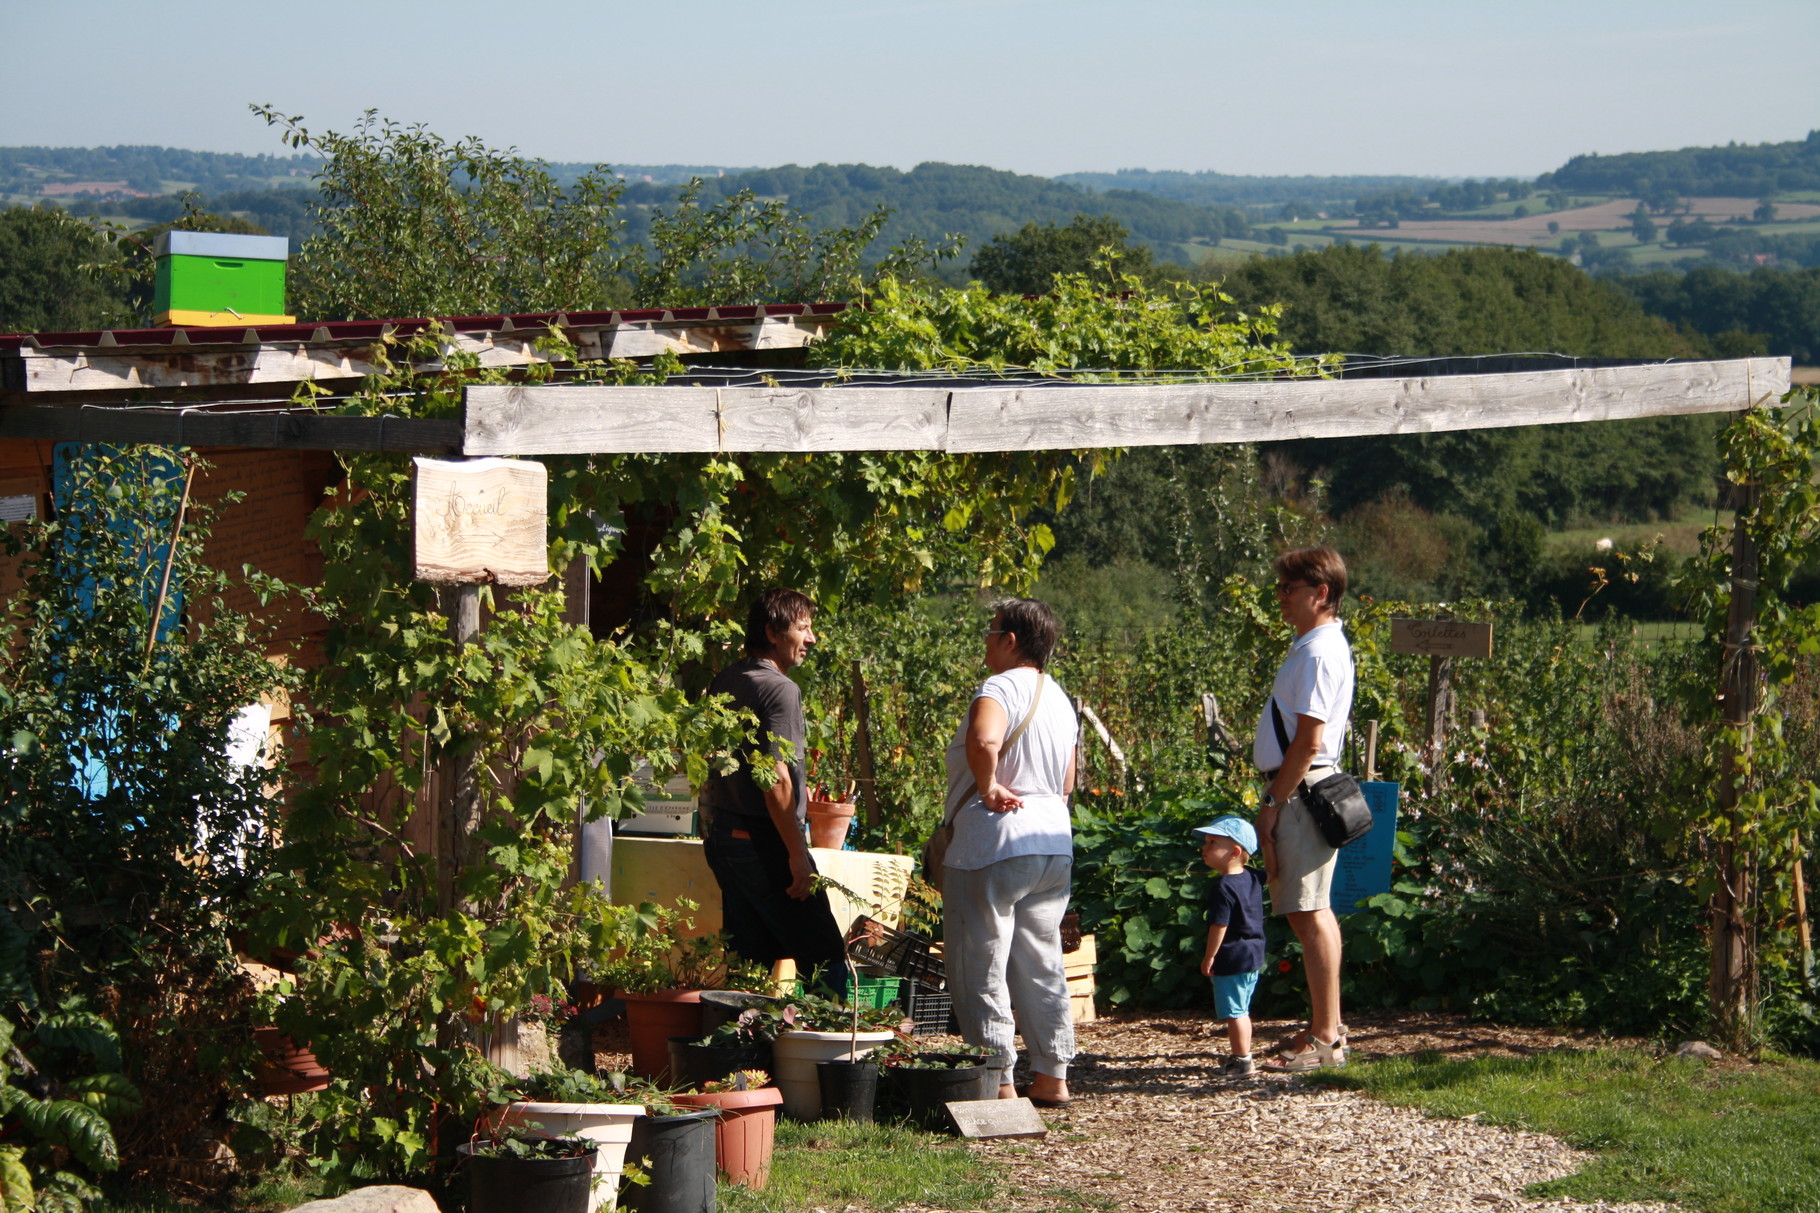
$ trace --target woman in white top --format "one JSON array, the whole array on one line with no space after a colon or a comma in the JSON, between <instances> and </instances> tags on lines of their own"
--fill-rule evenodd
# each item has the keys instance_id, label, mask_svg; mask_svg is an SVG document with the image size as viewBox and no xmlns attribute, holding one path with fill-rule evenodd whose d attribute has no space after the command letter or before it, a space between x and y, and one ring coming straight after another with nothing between
<instances>
[{"instance_id":1,"label":"woman in white top","mask_svg":"<svg viewBox=\"0 0 1820 1213\"><path fill-rule=\"evenodd\" d=\"M947 752L948 808L960 803L943 869L944 934L949 988L963 1037L991 1049L1001 1098L1014 1098L1015 1033L1023 1036L1033 1073L1028 1095L1039 1104L1052 1107L1068 1101L1067 1066L1075 1050L1059 927L1069 901L1073 839L1067 798L1073 787L1078 723L1067 694L1044 671L1061 627L1044 603L1009 598L994 605L992 624L984 633L986 666L991 670Z\"/></svg>"}]
</instances>

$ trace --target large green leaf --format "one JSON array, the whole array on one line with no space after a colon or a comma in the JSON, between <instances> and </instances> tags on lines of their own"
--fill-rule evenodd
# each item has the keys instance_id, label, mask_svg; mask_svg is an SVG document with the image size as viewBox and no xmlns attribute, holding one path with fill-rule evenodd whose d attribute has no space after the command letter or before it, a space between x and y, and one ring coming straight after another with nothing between
<instances>
[{"instance_id":1,"label":"large green leaf","mask_svg":"<svg viewBox=\"0 0 1820 1213\"><path fill-rule=\"evenodd\" d=\"M35 1203L33 1185L24 1161L24 1152L20 1147L0 1146L0 1213L32 1213Z\"/></svg>"},{"instance_id":2,"label":"large green leaf","mask_svg":"<svg viewBox=\"0 0 1820 1213\"><path fill-rule=\"evenodd\" d=\"M29 1130L48 1144L65 1146L77 1160L94 1170L113 1170L118 1164L118 1151L108 1120L101 1112L83 1103L72 1100L25 1101L14 1110Z\"/></svg>"}]
</instances>

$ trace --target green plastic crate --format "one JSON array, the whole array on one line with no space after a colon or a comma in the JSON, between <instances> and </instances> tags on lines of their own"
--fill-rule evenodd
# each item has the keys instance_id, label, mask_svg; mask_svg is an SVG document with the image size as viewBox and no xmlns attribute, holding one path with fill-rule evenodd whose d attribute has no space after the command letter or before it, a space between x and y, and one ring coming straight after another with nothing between
<instances>
[{"instance_id":1,"label":"green plastic crate","mask_svg":"<svg viewBox=\"0 0 1820 1213\"><path fill-rule=\"evenodd\" d=\"M862 975L859 979L859 985L856 1000L861 1009L878 1010L895 1005L898 1001L903 979L895 976L871 977ZM799 978L794 982L793 989L795 994L801 995L804 991L804 982Z\"/></svg>"}]
</instances>

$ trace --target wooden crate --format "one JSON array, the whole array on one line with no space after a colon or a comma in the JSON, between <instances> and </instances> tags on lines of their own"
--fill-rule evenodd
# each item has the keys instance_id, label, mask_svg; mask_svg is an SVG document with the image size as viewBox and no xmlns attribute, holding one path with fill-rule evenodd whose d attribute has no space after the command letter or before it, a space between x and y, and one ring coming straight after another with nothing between
<instances>
[{"instance_id":1,"label":"wooden crate","mask_svg":"<svg viewBox=\"0 0 1820 1213\"><path fill-rule=\"evenodd\" d=\"M1084 935L1080 946L1075 952L1064 954L1065 970L1070 998L1071 1021L1078 1024L1093 1022L1097 1017L1094 1000L1094 969L1096 962L1095 936Z\"/></svg>"}]
</instances>

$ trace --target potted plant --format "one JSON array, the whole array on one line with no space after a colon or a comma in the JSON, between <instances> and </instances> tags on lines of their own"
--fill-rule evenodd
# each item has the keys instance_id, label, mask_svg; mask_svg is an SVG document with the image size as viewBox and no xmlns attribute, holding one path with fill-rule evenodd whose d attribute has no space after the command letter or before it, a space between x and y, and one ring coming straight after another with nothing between
<instances>
[{"instance_id":1,"label":"potted plant","mask_svg":"<svg viewBox=\"0 0 1820 1213\"><path fill-rule=\"evenodd\" d=\"M806 812L811 846L839 850L844 847L857 811L854 795L857 784L850 780L844 795L837 798L826 784L815 784L807 798Z\"/></svg>"},{"instance_id":2,"label":"potted plant","mask_svg":"<svg viewBox=\"0 0 1820 1213\"><path fill-rule=\"evenodd\" d=\"M469 1176L469 1213L585 1213L593 1207L597 1142L580 1136L511 1131L462 1143L457 1149Z\"/></svg>"},{"instance_id":3,"label":"potted plant","mask_svg":"<svg viewBox=\"0 0 1820 1213\"><path fill-rule=\"evenodd\" d=\"M763 1069L741 1070L722 1079L703 1083L699 1091L674 1095L672 1101L681 1106L715 1107L721 1112L716 1131L716 1162L719 1172L730 1182L761 1191L767 1186L774 1145L777 1106L782 1102L782 1092L770 1084L770 1076Z\"/></svg>"},{"instance_id":4,"label":"potted plant","mask_svg":"<svg viewBox=\"0 0 1820 1213\"><path fill-rule=\"evenodd\" d=\"M841 850L848 838L856 813L855 795L858 785L857 779L843 777L842 768L852 769L853 725L837 712L813 721L809 726L812 740L808 750L806 813L811 846ZM845 791L838 793L834 789L843 787Z\"/></svg>"},{"instance_id":5,"label":"potted plant","mask_svg":"<svg viewBox=\"0 0 1820 1213\"><path fill-rule=\"evenodd\" d=\"M635 1213L714 1213L718 1107L681 1104L672 1093L650 1082L614 1076L624 1082L624 1096L640 1101L644 1114L634 1122L627 1157L640 1173L635 1180L622 1186L621 1204Z\"/></svg>"},{"instance_id":6,"label":"potted plant","mask_svg":"<svg viewBox=\"0 0 1820 1213\"><path fill-rule=\"evenodd\" d=\"M672 1037L699 1037L703 1031L700 1003L702 992L727 982L730 972L740 976L748 966L728 953L724 934L692 936L696 903L684 899L672 911L653 902L642 903L635 912L627 936L616 955L605 964L601 977L626 1003L634 1075L659 1082L669 1081L668 1039Z\"/></svg>"},{"instance_id":7,"label":"potted plant","mask_svg":"<svg viewBox=\"0 0 1820 1213\"><path fill-rule=\"evenodd\" d=\"M669 1040L670 1070L677 1086L690 1089L703 1089L703 1084L722 1079L739 1070L768 1070L772 1069L774 1043L778 1033L791 1025L785 1014L787 1004L772 999L766 1003L747 1007L736 1016L699 1038L677 1037Z\"/></svg>"},{"instance_id":8,"label":"potted plant","mask_svg":"<svg viewBox=\"0 0 1820 1213\"><path fill-rule=\"evenodd\" d=\"M592 1167L595 1179L587 1209L591 1213L610 1203L618 1187L635 1120L645 1113L643 1102L629 1099L609 1082L574 1069L558 1068L510 1080L494 1093L494 1103L504 1104L492 1121L495 1136L514 1131L582 1137L599 1146Z\"/></svg>"},{"instance_id":9,"label":"potted plant","mask_svg":"<svg viewBox=\"0 0 1820 1213\"><path fill-rule=\"evenodd\" d=\"M867 1009L855 1004L844 1006L827 999L804 994L782 1012L788 1026L778 1034L773 1046L774 1068L777 1084L783 1093L784 1114L804 1121L818 1118L822 1111L820 1080L816 1066L822 1062L861 1061L876 1047L892 1040L901 1021L901 1011L894 1007Z\"/></svg>"},{"instance_id":10,"label":"potted plant","mask_svg":"<svg viewBox=\"0 0 1820 1213\"><path fill-rule=\"evenodd\" d=\"M986 1099L997 1093L990 1085L991 1072L985 1063L989 1052L984 1047L962 1042L934 1045L901 1038L878 1052L887 1104L894 1112L930 1130L950 1127L946 1106L950 1102Z\"/></svg>"}]
</instances>

